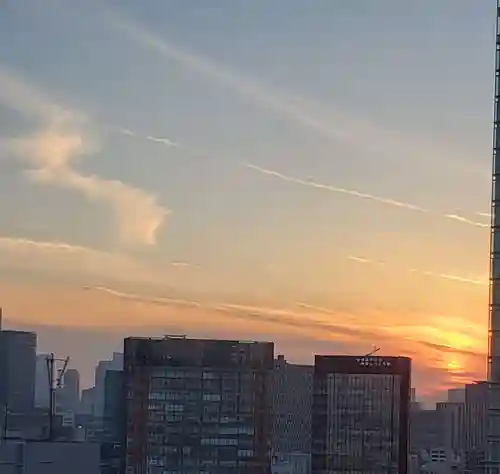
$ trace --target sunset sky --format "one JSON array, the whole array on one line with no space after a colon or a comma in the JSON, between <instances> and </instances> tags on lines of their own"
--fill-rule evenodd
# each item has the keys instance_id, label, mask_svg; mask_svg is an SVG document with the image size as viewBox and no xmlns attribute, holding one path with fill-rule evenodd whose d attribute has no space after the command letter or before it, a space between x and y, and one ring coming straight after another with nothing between
<instances>
[{"instance_id":1,"label":"sunset sky","mask_svg":"<svg viewBox=\"0 0 500 474\"><path fill-rule=\"evenodd\" d=\"M9 327L38 330L40 350L69 355L89 386L96 361L119 349L125 335L159 335L167 333L276 341L276 352L295 362L312 362L314 353L368 353L375 344L383 355L410 355L414 361L414 384L422 398L437 399L443 389L486 376L488 243L495 6L491 0L387 0L367 1L337 0L147 0L6 0L0 3L0 301Z\"/></svg>"}]
</instances>

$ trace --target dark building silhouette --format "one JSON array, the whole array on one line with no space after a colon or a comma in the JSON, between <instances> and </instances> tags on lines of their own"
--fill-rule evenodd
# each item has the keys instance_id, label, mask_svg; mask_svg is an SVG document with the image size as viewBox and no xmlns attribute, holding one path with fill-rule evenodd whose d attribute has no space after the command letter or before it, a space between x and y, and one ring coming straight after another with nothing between
<instances>
[{"instance_id":1,"label":"dark building silhouette","mask_svg":"<svg viewBox=\"0 0 500 474\"><path fill-rule=\"evenodd\" d=\"M312 474L343 473L349 472L377 474L408 474L410 390L411 359L401 357L316 356L314 368L312 454Z\"/></svg>"},{"instance_id":2,"label":"dark building silhouette","mask_svg":"<svg viewBox=\"0 0 500 474\"><path fill-rule=\"evenodd\" d=\"M268 390L270 375L273 367L274 343L191 339L168 336L160 339L126 338L124 345L124 366L127 428L126 474L177 472L209 472L213 474L268 474L270 466L271 414Z\"/></svg>"},{"instance_id":3,"label":"dark building silhouette","mask_svg":"<svg viewBox=\"0 0 500 474\"><path fill-rule=\"evenodd\" d=\"M11 412L28 413L32 411L34 406L36 371L36 353L37 337L35 333L30 332L7 330L0 330L0 412L4 413L6 409Z\"/></svg>"},{"instance_id":4,"label":"dark building silhouette","mask_svg":"<svg viewBox=\"0 0 500 474\"><path fill-rule=\"evenodd\" d=\"M101 474L122 474L124 465L124 451L126 439L126 427L125 404L126 396L124 388L124 375L123 371L113 370L108 370L105 375L104 388L104 413L103 422L104 426L103 439L101 445Z\"/></svg>"}]
</instances>

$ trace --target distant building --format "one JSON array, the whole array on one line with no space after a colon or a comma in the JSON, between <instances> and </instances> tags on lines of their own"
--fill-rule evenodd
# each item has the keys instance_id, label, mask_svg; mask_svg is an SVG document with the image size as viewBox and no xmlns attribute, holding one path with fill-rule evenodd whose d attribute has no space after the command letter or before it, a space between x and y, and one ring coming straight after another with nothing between
<instances>
[{"instance_id":1,"label":"distant building","mask_svg":"<svg viewBox=\"0 0 500 474\"><path fill-rule=\"evenodd\" d=\"M465 403L466 391L465 387L459 387L461 388L457 388L449 389L447 393L447 400L448 402L459 403Z\"/></svg>"},{"instance_id":2,"label":"distant building","mask_svg":"<svg viewBox=\"0 0 500 474\"><path fill-rule=\"evenodd\" d=\"M18 440L9 440L0 444L0 473L5 474L90 474L100 474L99 445L95 444L81 443L26 441Z\"/></svg>"},{"instance_id":3,"label":"distant building","mask_svg":"<svg viewBox=\"0 0 500 474\"><path fill-rule=\"evenodd\" d=\"M311 419L313 375L313 366L289 364L281 354L275 359L270 392L272 403L273 426L272 433L272 449L273 455L295 453L311 453Z\"/></svg>"},{"instance_id":4,"label":"distant building","mask_svg":"<svg viewBox=\"0 0 500 474\"><path fill-rule=\"evenodd\" d=\"M314 372L312 454L312 474L319 474L355 472L357 473L382 474L392 473L403 474L408 473L410 389L411 359L401 357L315 356Z\"/></svg>"},{"instance_id":5,"label":"distant building","mask_svg":"<svg viewBox=\"0 0 500 474\"><path fill-rule=\"evenodd\" d=\"M104 424L106 435L109 441L116 442L123 442L126 436L125 433L126 424L125 419L125 402L124 375L123 371L108 370L106 374L105 379L104 417Z\"/></svg>"},{"instance_id":6,"label":"distant building","mask_svg":"<svg viewBox=\"0 0 500 474\"><path fill-rule=\"evenodd\" d=\"M68 369L63 377L63 384L61 388L58 392L58 396L60 407L63 411L70 411L75 412L78 410L80 402L80 373L75 369Z\"/></svg>"},{"instance_id":7,"label":"distant building","mask_svg":"<svg viewBox=\"0 0 500 474\"><path fill-rule=\"evenodd\" d=\"M79 413L85 415L94 415L96 410L95 409L95 404L96 392L95 387L90 387L92 388L83 389L81 393L81 399L80 404Z\"/></svg>"},{"instance_id":8,"label":"distant building","mask_svg":"<svg viewBox=\"0 0 500 474\"><path fill-rule=\"evenodd\" d=\"M410 434L410 453L417 455L423 452L427 452L437 447L442 447L445 443L445 427L443 419L443 413L433 409L413 409L411 413Z\"/></svg>"},{"instance_id":9,"label":"distant building","mask_svg":"<svg viewBox=\"0 0 500 474\"><path fill-rule=\"evenodd\" d=\"M37 337L35 333L31 332L4 330L0 330L0 414L6 409L13 412L27 413L33 410L34 406L35 390L36 368L36 353Z\"/></svg>"},{"instance_id":10,"label":"distant building","mask_svg":"<svg viewBox=\"0 0 500 474\"><path fill-rule=\"evenodd\" d=\"M123 370L123 353L114 352L111 360L101 361L100 360L95 370L95 380L94 384L95 388L94 407L94 415L97 417L103 417L104 413L105 382L106 372L112 370L118 371Z\"/></svg>"},{"instance_id":11,"label":"distant building","mask_svg":"<svg viewBox=\"0 0 500 474\"><path fill-rule=\"evenodd\" d=\"M436 404L436 411L443 426L443 442L442 446L449 452L461 453L465 451L465 435L467 426L466 409L466 404L463 402L440 402Z\"/></svg>"},{"instance_id":12,"label":"distant building","mask_svg":"<svg viewBox=\"0 0 500 474\"><path fill-rule=\"evenodd\" d=\"M47 370L47 364L46 360L49 354L38 354L36 357L36 364L35 387L35 406L39 408L49 408L49 401L50 397L49 392L49 382Z\"/></svg>"},{"instance_id":13,"label":"distant building","mask_svg":"<svg viewBox=\"0 0 500 474\"><path fill-rule=\"evenodd\" d=\"M123 371L118 371L110 370L106 372L105 381L105 389L103 437L101 444L101 474L122 474L123 472L125 446L126 442L126 424L125 403L126 397L124 385L124 375Z\"/></svg>"},{"instance_id":14,"label":"distant building","mask_svg":"<svg viewBox=\"0 0 500 474\"><path fill-rule=\"evenodd\" d=\"M182 472L240 474L268 474L270 466L271 416L268 391L274 356L272 343L192 339L167 336L159 339L125 338L125 351L124 372L125 376L127 432L126 459L126 474L142 473L161 474L168 472Z\"/></svg>"}]
</instances>

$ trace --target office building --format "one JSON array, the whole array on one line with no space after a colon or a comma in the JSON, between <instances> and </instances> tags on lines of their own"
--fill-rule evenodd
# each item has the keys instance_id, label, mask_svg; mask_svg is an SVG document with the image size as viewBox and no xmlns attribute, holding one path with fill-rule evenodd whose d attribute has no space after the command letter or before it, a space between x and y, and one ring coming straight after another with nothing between
<instances>
[{"instance_id":1,"label":"office building","mask_svg":"<svg viewBox=\"0 0 500 474\"><path fill-rule=\"evenodd\" d=\"M61 403L62 409L65 411L69 411L76 412L79 406L80 400L80 376L79 372L75 369L68 369L63 376L63 384L60 391Z\"/></svg>"},{"instance_id":2,"label":"office building","mask_svg":"<svg viewBox=\"0 0 500 474\"><path fill-rule=\"evenodd\" d=\"M79 413L83 415L90 415L94 416L96 412L95 406L96 392L95 386L82 390L81 395L81 399L80 404Z\"/></svg>"},{"instance_id":3,"label":"office building","mask_svg":"<svg viewBox=\"0 0 500 474\"><path fill-rule=\"evenodd\" d=\"M99 455L99 445L86 443L56 442L9 440L0 445L0 473L7 474L100 474Z\"/></svg>"},{"instance_id":4,"label":"office building","mask_svg":"<svg viewBox=\"0 0 500 474\"><path fill-rule=\"evenodd\" d=\"M49 354L39 354L36 356L35 395L35 407L40 408L49 408L49 401L50 397L49 388L49 381L47 369L47 364L46 360Z\"/></svg>"},{"instance_id":5,"label":"office building","mask_svg":"<svg viewBox=\"0 0 500 474\"><path fill-rule=\"evenodd\" d=\"M441 446L448 453L453 453L457 454L464 452L465 448L465 434L467 426L466 411L466 406L465 402L449 402L440 402L436 404L436 413L442 423L443 429L443 442Z\"/></svg>"},{"instance_id":6,"label":"office building","mask_svg":"<svg viewBox=\"0 0 500 474\"><path fill-rule=\"evenodd\" d=\"M125 380L127 432L126 453L126 474L161 474L174 471L179 474L268 474L270 469L271 413L268 391L274 356L274 343L190 339L183 337L167 336L159 339L129 338L125 340L124 376Z\"/></svg>"},{"instance_id":7,"label":"office building","mask_svg":"<svg viewBox=\"0 0 500 474\"><path fill-rule=\"evenodd\" d=\"M126 433L125 399L124 382L124 375L123 371L108 370L105 376L105 390L103 436L101 444L101 468L102 474L120 474L123 472L124 452Z\"/></svg>"},{"instance_id":8,"label":"office building","mask_svg":"<svg viewBox=\"0 0 500 474\"><path fill-rule=\"evenodd\" d=\"M411 360L403 357L391 357L315 356L312 420L312 474L337 474L349 472L377 474L408 474L410 389Z\"/></svg>"},{"instance_id":9,"label":"office building","mask_svg":"<svg viewBox=\"0 0 500 474\"><path fill-rule=\"evenodd\" d=\"M114 352L111 360L99 361L99 362L95 370L95 380L94 384L95 388L94 397L94 416L103 418L104 414L105 380L106 374L109 370L119 371L123 370L123 353Z\"/></svg>"},{"instance_id":10,"label":"office building","mask_svg":"<svg viewBox=\"0 0 500 474\"><path fill-rule=\"evenodd\" d=\"M273 422L272 435L272 449L273 455L283 455L293 453L311 453L311 418L313 374L313 366L291 364L287 362L283 356L279 355L274 362L274 367L272 375L271 392Z\"/></svg>"},{"instance_id":11,"label":"office building","mask_svg":"<svg viewBox=\"0 0 500 474\"><path fill-rule=\"evenodd\" d=\"M0 409L2 412L6 409L12 412L28 413L32 411L34 407L36 368L36 351L37 337L35 333L30 332L7 330L0 330Z\"/></svg>"}]
</instances>

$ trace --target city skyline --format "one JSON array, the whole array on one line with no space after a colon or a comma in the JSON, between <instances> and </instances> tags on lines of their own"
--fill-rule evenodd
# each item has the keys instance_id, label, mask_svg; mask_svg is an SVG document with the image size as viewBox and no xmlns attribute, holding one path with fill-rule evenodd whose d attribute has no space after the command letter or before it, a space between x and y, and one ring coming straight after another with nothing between
<instances>
[{"instance_id":1,"label":"city skyline","mask_svg":"<svg viewBox=\"0 0 500 474\"><path fill-rule=\"evenodd\" d=\"M193 0L175 4L157 1L139 7L133 2L76 2L20 0L0 7L0 124L0 300L10 327L34 328L40 335L40 351L67 351L88 383L91 368L119 348L122 337L139 334L183 333L191 336L272 340L290 361L312 363L313 353L368 353L375 344L386 354L411 356L418 393L434 399L440 390L486 377L488 249L494 42L493 6L487 1L408 2L381 0L372 6L317 0L306 8L301 1L254 2L253 6L222 0L206 5Z\"/></svg>"}]
</instances>

